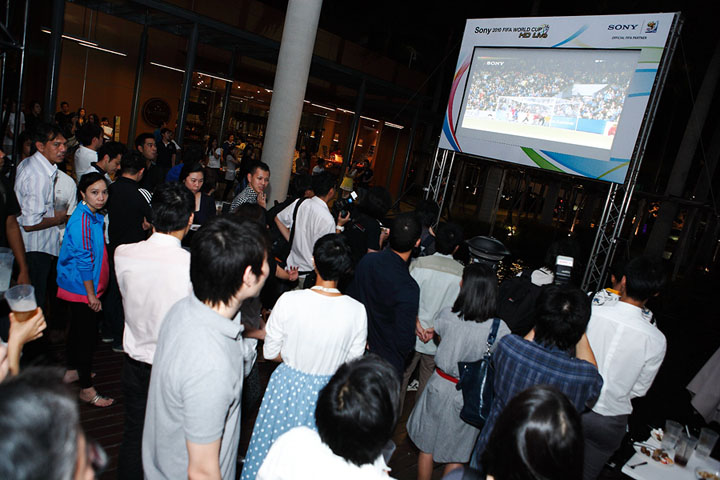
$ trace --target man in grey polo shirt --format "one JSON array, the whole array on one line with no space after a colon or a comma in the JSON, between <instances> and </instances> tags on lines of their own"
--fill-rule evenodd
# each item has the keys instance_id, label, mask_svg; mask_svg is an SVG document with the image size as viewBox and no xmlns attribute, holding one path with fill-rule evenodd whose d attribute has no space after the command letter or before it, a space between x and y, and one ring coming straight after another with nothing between
<instances>
[{"instance_id":1,"label":"man in grey polo shirt","mask_svg":"<svg viewBox=\"0 0 720 480\"><path fill-rule=\"evenodd\" d=\"M160 331L152 371L143 437L142 453L145 476L150 480L159 479L193 478L234 479L240 430L240 408L243 378L243 360L242 327L238 313L243 300L256 296L262 287L268 274L266 233L253 221L227 217L215 217L197 232L191 253L190 276L194 293L174 305L167 314Z\"/></svg>"}]
</instances>

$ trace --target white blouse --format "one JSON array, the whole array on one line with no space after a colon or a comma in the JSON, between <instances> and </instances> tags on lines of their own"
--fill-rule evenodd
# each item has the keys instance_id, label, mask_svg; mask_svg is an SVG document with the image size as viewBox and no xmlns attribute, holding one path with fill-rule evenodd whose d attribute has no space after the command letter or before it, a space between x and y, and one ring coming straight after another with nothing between
<instances>
[{"instance_id":1,"label":"white blouse","mask_svg":"<svg viewBox=\"0 0 720 480\"><path fill-rule=\"evenodd\" d=\"M317 432L306 427L297 427L287 432L278 438L271 447L265 460L258 472L257 480L372 480L389 479L388 469L381 455L374 463L358 466L333 453L329 447L322 442Z\"/></svg>"},{"instance_id":2,"label":"white blouse","mask_svg":"<svg viewBox=\"0 0 720 480\"><path fill-rule=\"evenodd\" d=\"M274 359L280 354L287 365L308 374L321 375L332 375L342 363L362 355L365 349L367 334L367 319L365 307L359 302L348 296L327 296L312 290L307 289L287 292L280 297L273 309L267 324L263 352L265 359Z\"/></svg>"}]
</instances>

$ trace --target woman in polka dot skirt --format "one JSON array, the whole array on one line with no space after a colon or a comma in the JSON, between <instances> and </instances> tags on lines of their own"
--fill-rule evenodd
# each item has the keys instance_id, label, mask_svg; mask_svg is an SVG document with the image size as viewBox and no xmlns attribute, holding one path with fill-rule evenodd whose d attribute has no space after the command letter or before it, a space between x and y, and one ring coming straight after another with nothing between
<instances>
[{"instance_id":1,"label":"woman in polka dot skirt","mask_svg":"<svg viewBox=\"0 0 720 480\"><path fill-rule=\"evenodd\" d=\"M263 353L266 359L282 362L272 375L262 402L242 469L242 480L254 480L273 442L282 434L296 426L305 426L315 429L314 413L319 391L324 387L340 365L363 354L366 346L367 320L364 306L348 296L342 295L336 287L340 277L351 269L352 264L350 248L341 235L329 234L317 240L313 252L317 282L312 289L287 292L279 298L267 323Z\"/></svg>"}]
</instances>

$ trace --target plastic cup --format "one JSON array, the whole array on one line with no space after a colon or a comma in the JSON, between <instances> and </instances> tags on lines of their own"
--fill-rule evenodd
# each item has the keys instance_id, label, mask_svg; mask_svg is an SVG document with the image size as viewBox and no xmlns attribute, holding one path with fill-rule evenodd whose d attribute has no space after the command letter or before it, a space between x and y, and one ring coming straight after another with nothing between
<instances>
[{"instance_id":1,"label":"plastic cup","mask_svg":"<svg viewBox=\"0 0 720 480\"><path fill-rule=\"evenodd\" d=\"M17 285L5 291L5 297L11 310L14 314L16 321L21 322L29 320L37 311L37 304L34 289L32 285Z\"/></svg>"},{"instance_id":2,"label":"plastic cup","mask_svg":"<svg viewBox=\"0 0 720 480\"><path fill-rule=\"evenodd\" d=\"M684 467L686 466L691 455L698 441L697 437L688 436L683 433L679 437L675 450L674 462L679 466Z\"/></svg>"},{"instance_id":3,"label":"plastic cup","mask_svg":"<svg viewBox=\"0 0 720 480\"><path fill-rule=\"evenodd\" d=\"M706 459L710 454L714 448L720 435L716 432L706 427L701 429L701 433L695 450L698 457L702 459Z\"/></svg>"},{"instance_id":4,"label":"plastic cup","mask_svg":"<svg viewBox=\"0 0 720 480\"><path fill-rule=\"evenodd\" d=\"M12 274L13 263L14 261L14 256L11 249L4 247L0 247L0 292L4 292L9 288Z\"/></svg>"},{"instance_id":5,"label":"plastic cup","mask_svg":"<svg viewBox=\"0 0 720 480\"><path fill-rule=\"evenodd\" d=\"M675 421L671 420L666 420L665 426L665 430L663 436L661 444L661 448L666 451L674 448L682 432L683 428L681 424Z\"/></svg>"}]
</instances>

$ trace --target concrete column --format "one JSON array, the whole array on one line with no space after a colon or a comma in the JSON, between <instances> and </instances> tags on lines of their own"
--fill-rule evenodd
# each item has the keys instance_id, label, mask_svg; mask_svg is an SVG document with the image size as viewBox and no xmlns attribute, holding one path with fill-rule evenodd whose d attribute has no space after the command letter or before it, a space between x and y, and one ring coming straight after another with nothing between
<instances>
[{"instance_id":1,"label":"concrete column","mask_svg":"<svg viewBox=\"0 0 720 480\"><path fill-rule=\"evenodd\" d=\"M303 104L322 4L322 0L289 0L278 59L266 132L263 147L263 161L269 165L271 172L270 206L276 200L281 201L285 200L292 168L292 161L302 112Z\"/></svg>"}]
</instances>

